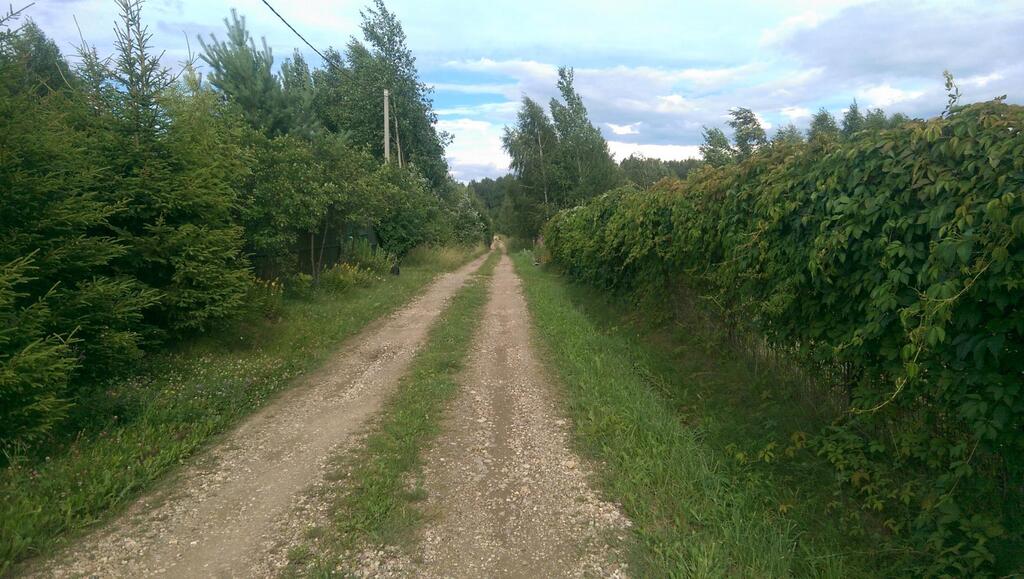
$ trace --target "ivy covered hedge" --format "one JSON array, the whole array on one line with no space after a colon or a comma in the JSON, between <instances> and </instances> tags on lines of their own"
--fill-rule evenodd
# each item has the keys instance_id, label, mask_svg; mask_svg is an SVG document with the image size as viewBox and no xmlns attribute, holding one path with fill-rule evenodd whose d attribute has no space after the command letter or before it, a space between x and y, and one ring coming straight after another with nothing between
<instances>
[{"instance_id":1,"label":"ivy covered hedge","mask_svg":"<svg viewBox=\"0 0 1024 579\"><path fill-rule=\"evenodd\" d=\"M847 143L771 144L740 164L694 171L686 181L665 180L646 193L628 187L604 194L585 205L559 213L546 225L546 244L555 262L581 281L621 290L669 291L680 283L708 298L723 318L761 335L812 371L843 368L841 384L848 394L848 412L817 437L815 448L834 465L839 487L882 522L916 571L925 574L1003 573L1019 566L1024 468L1024 127L1024 109L998 100L955 108L944 116L883 131L863 132Z\"/></svg>"}]
</instances>

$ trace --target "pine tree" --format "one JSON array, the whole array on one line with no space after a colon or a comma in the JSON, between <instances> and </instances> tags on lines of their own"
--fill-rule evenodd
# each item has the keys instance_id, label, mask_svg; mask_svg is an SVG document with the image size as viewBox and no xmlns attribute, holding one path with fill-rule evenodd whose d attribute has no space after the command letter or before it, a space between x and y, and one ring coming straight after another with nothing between
<instances>
[{"instance_id":1,"label":"pine tree","mask_svg":"<svg viewBox=\"0 0 1024 579\"><path fill-rule=\"evenodd\" d=\"M229 19L225 18L226 40L222 41L212 34L209 41L199 38L203 53L199 56L211 69L208 78L210 83L236 103L251 125L259 129L269 136L276 136L289 131L286 101L279 81L273 72L273 55L265 39L261 39L262 45L259 49L247 30L244 16L239 16L233 8Z\"/></svg>"}]
</instances>

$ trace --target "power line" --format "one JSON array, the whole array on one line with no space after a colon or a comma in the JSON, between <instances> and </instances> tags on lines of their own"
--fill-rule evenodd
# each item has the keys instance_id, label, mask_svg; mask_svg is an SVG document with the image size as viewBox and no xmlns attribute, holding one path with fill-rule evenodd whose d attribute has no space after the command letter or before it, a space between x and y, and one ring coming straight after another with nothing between
<instances>
[{"instance_id":1,"label":"power line","mask_svg":"<svg viewBox=\"0 0 1024 579\"><path fill-rule=\"evenodd\" d=\"M343 67L339 64L326 57L323 53L315 47L300 33L266 0L261 0L271 11L277 17L299 38L326 62L337 67L337 68L342 69Z\"/></svg>"}]
</instances>

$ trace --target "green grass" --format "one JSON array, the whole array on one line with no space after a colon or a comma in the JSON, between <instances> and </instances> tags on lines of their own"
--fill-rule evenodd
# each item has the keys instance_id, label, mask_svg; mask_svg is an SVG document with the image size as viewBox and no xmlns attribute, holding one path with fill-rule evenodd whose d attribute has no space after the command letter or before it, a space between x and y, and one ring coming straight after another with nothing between
<instances>
[{"instance_id":1,"label":"green grass","mask_svg":"<svg viewBox=\"0 0 1024 579\"><path fill-rule=\"evenodd\" d=\"M884 574L870 558L871 545L855 517L846 521L828 492L828 472L820 459L796 442L793 433L813 430L817 424L807 424L805 409L767 386L774 378L694 328L674 326L669 332L599 292L568 283L554 272L534 266L532 255L524 251L513 258L521 276L543 353L566 387L566 402L581 450L605 465L600 483L610 498L621 503L634 523L630 573L638 576L757 577L806 576L846 577Z\"/></svg>"},{"instance_id":2,"label":"green grass","mask_svg":"<svg viewBox=\"0 0 1024 579\"><path fill-rule=\"evenodd\" d=\"M346 552L368 545L401 545L408 542L421 519L417 503L426 497L418 478L422 448L439 433L444 408L457 391L457 375L462 370L472 338L488 298L488 281L501 254L495 252L453 300L429 335L428 342L414 360L410 372L400 381L398 390L360 448L340 457L332 479L339 481L334 490L333 525L318 542L323 552L309 568L290 568L289 574L310 574L316 576L332 576Z\"/></svg>"},{"instance_id":3,"label":"green grass","mask_svg":"<svg viewBox=\"0 0 1024 579\"><path fill-rule=\"evenodd\" d=\"M428 253L420 256L417 265L403 267L400 277L389 276L368 286L353 288L342 294L314 294L307 299L286 301L280 319L274 322L259 320L242 323L230 330L185 344L171 351L150 355L142 370L132 378L111 383L100 391L104 416L110 416L78 439L37 460L21 460L0 471L0 576L18 561L51 550L79 531L105 520L204 446L214 436L226 430L292 384L294 378L318 366L345 340L370 322L404 305L438 274L467 261L482 249L459 251L444 250L432 261Z\"/></svg>"}]
</instances>

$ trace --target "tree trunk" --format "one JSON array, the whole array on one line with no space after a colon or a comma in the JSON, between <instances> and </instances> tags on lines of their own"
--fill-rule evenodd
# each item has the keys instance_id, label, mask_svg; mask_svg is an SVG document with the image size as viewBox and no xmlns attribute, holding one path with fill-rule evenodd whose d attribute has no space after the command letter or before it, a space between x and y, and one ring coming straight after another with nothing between
<instances>
[{"instance_id":1,"label":"tree trunk","mask_svg":"<svg viewBox=\"0 0 1024 579\"><path fill-rule=\"evenodd\" d=\"M544 160L543 146L539 129L537 131L537 139L540 156L540 160L543 184L545 206L547 206L549 202L548 197L548 185L546 175L546 168Z\"/></svg>"},{"instance_id":2,"label":"tree trunk","mask_svg":"<svg viewBox=\"0 0 1024 579\"><path fill-rule=\"evenodd\" d=\"M319 272L317 271L315 257L315 232L311 230L309 233L309 237L310 253L311 274L315 282L319 280Z\"/></svg>"}]
</instances>

